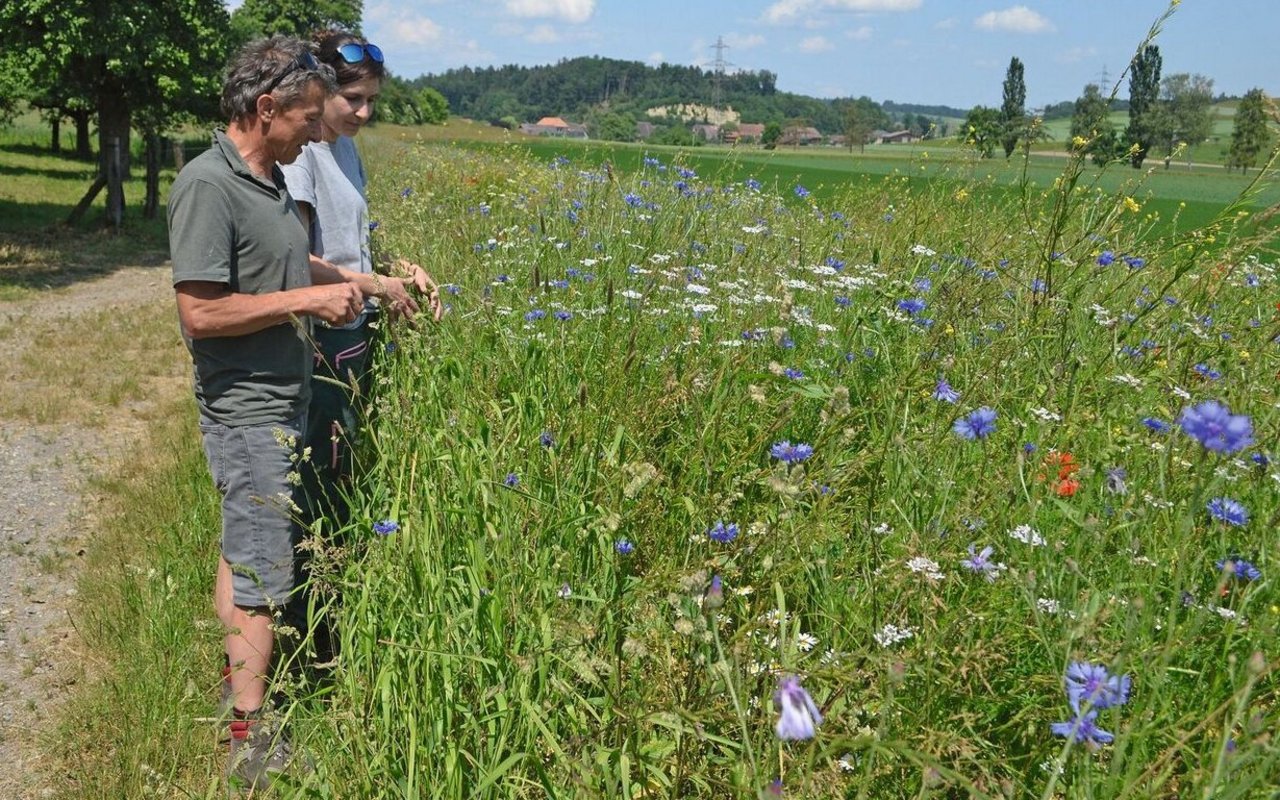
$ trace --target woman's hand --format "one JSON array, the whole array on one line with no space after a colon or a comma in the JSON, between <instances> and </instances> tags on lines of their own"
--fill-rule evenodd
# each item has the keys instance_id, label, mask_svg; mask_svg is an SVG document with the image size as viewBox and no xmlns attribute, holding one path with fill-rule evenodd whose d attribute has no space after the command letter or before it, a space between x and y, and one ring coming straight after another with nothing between
<instances>
[{"instance_id":1,"label":"woman's hand","mask_svg":"<svg viewBox=\"0 0 1280 800\"><path fill-rule=\"evenodd\" d=\"M407 275L403 280L406 287L411 285L428 298L428 303L435 321L440 321L443 314L443 307L438 285L429 273L419 265L402 259L397 262L397 267Z\"/></svg>"}]
</instances>

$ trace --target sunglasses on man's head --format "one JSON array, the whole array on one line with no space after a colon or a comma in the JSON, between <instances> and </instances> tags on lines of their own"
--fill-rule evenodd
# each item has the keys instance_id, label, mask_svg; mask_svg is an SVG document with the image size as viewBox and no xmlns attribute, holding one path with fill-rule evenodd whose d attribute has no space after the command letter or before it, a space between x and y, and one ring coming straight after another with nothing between
<instances>
[{"instance_id":1,"label":"sunglasses on man's head","mask_svg":"<svg viewBox=\"0 0 1280 800\"><path fill-rule=\"evenodd\" d=\"M295 57L291 63L269 84L263 94L269 94L288 76L299 69L307 71L317 71L319 68L319 64L313 55L309 50L304 50L299 56Z\"/></svg>"},{"instance_id":2,"label":"sunglasses on man's head","mask_svg":"<svg viewBox=\"0 0 1280 800\"><path fill-rule=\"evenodd\" d=\"M384 59L383 53L379 47L370 43L363 44L351 42L337 48L336 53L348 64L357 64L362 62L366 56L376 63L383 63Z\"/></svg>"}]
</instances>

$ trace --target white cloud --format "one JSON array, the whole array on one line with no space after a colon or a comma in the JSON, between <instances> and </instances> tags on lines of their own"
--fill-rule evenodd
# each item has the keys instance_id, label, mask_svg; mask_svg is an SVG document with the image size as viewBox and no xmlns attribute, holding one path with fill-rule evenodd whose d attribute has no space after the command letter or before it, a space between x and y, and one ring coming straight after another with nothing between
<instances>
[{"instance_id":1,"label":"white cloud","mask_svg":"<svg viewBox=\"0 0 1280 800\"><path fill-rule=\"evenodd\" d=\"M745 35L737 33L730 33L723 36L724 41L730 48L743 49L749 49L763 45L766 40L761 34L753 34Z\"/></svg>"},{"instance_id":2,"label":"white cloud","mask_svg":"<svg viewBox=\"0 0 1280 800\"><path fill-rule=\"evenodd\" d=\"M762 19L769 24L777 24L790 22L809 12L826 10L860 12L893 12L914 10L921 6L922 0L777 0L763 12Z\"/></svg>"},{"instance_id":3,"label":"white cloud","mask_svg":"<svg viewBox=\"0 0 1280 800\"><path fill-rule=\"evenodd\" d=\"M865 25L845 32L846 37L858 41L867 41L871 39L873 29L869 26Z\"/></svg>"},{"instance_id":4,"label":"white cloud","mask_svg":"<svg viewBox=\"0 0 1280 800\"><path fill-rule=\"evenodd\" d=\"M1097 48L1092 46L1086 47L1077 46L1068 49L1058 54L1055 59L1058 63L1067 64L1075 64L1096 57L1097 53Z\"/></svg>"},{"instance_id":5,"label":"white cloud","mask_svg":"<svg viewBox=\"0 0 1280 800\"><path fill-rule=\"evenodd\" d=\"M548 24L541 24L534 27L525 37L526 41L535 44L554 44L562 41L562 38L555 28Z\"/></svg>"},{"instance_id":6,"label":"white cloud","mask_svg":"<svg viewBox=\"0 0 1280 800\"><path fill-rule=\"evenodd\" d=\"M802 52L811 53L817 53L827 51L833 49L834 45L822 35L804 38L800 43L799 47Z\"/></svg>"},{"instance_id":7,"label":"white cloud","mask_svg":"<svg viewBox=\"0 0 1280 800\"><path fill-rule=\"evenodd\" d=\"M572 23L582 23L591 18L595 10L596 0L505 0L506 11L518 17L546 17L557 18Z\"/></svg>"},{"instance_id":8,"label":"white cloud","mask_svg":"<svg viewBox=\"0 0 1280 800\"><path fill-rule=\"evenodd\" d=\"M647 63L654 66L657 66L665 62L664 54L660 51L654 51L647 57Z\"/></svg>"},{"instance_id":9,"label":"white cloud","mask_svg":"<svg viewBox=\"0 0 1280 800\"><path fill-rule=\"evenodd\" d=\"M953 17L948 17L935 23L933 27L937 30L950 30L955 28L957 24L957 20Z\"/></svg>"},{"instance_id":10,"label":"white cloud","mask_svg":"<svg viewBox=\"0 0 1280 800\"><path fill-rule=\"evenodd\" d=\"M1018 5L1003 10L986 12L974 21L974 26L982 30L1022 33L1034 33L1051 32L1055 29L1052 23L1045 17L1023 5Z\"/></svg>"}]
</instances>

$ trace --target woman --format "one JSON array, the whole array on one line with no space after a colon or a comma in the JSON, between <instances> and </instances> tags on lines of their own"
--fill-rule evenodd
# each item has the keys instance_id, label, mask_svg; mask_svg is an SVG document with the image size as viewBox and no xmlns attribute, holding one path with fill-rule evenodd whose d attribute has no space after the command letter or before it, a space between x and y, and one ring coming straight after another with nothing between
<instances>
[{"instance_id":1,"label":"woman","mask_svg":"<svg viewBox=\"0 0 1280 800\"><path fill-rule=\"evenodd\" d=\"M364 387L373 329L369 323L384 311L395 317L411 318L420 308L409 287L427 296L434 318L439 321L442 311L436 284L420 266L400 259L393 265L399 276L378 276L371 255L365 171L352 139L370 119L386 72L381 49L360 37L344 31L329 30L316 37L319 61L334 68L339 89L327 99L321 123L321 141L308 144L293 164L283 166L287 185L308 226L313 257L366 276L380 303L368 302L360 317L346 326L316 326L316 373L309 410L305 446L310 448L311 469L303 469L310 519L330 515L339 526L346 520L346 509L339 486L350 477L350 443L358 421L352 386Z\"/></svg>"}]
</instances>

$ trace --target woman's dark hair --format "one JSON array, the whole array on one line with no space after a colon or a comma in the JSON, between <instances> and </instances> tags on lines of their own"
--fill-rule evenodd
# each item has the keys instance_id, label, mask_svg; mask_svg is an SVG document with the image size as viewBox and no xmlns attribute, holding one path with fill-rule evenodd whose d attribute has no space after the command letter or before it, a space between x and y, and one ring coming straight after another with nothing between
<instances>
[{"instance_id":1,"label":"woman's dark hair","mask_svg":"<svg viewBox=\"0 0 1280 800\"><path fill-rule=\"evenodd\" d=\"M276 36L249 42L231 58L226 71L221 97L221 109L226 118L235 120L254 114L258 96L271 92L286 109L296 103L312 81L321 81L327 93L335 92L336 86L332 68L312 60L309 67L305 62L311 51L312 45L292 37Z\"/></svg>"},{"instance_id":2,"label":"woman's dark hair","mask_svg":"<svg viewBox=\"0 0 1280 800\"><path fill-rule=\"evenodd\" d=\"M331 29L319 32L312 37L318 47L317 56L321 62L330 66L335 72L338 85L342 86L368 78L384 79L387 73L383 63L369 56L367 51L361 60L355 63L350 63L339 54L338 49L348 44L355 44L362 47L368 44L366 39L350 32L337 29Z\"/></svg>"}]
</instances>

